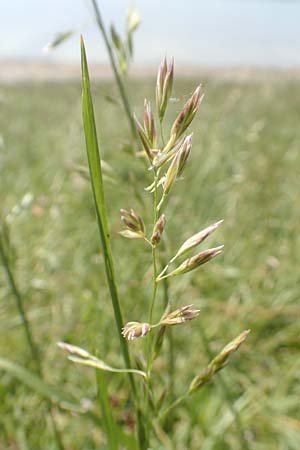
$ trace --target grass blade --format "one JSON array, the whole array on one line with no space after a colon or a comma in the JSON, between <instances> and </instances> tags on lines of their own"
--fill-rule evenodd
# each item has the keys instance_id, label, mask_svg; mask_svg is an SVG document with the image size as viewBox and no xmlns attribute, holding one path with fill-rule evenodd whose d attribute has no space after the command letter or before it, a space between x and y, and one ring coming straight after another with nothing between
<instances>
[{"instance_id":1,"label":"grass blade","mask_svg":"<svg viewBox=\"0 0 300 450\"><path fill-rule=\"evenodd\" d=\"M112 302L119 340L122 353L126 368L131 369L130 357L126 340L122 337L121 332L123 325L123 321L114 273L112 254L110 244L110 236L108 227L106 207L104 197L101 163L96 129L93 105L90 88L90 84L88 68L85 49L83 40L81 37L81 55L82 77L82 109L87 153L96 213L100 235L104 257L107 279ZM137 417L139 441L142 449L146 448L144 429L142 422L141 413L137 410ZM133 376L130 372L129 379L134 398L137 399L137 392Z\"/></svg>"},{"instance_id":2,"label":"grass blade","mask_svg":"<svg viewBox=\"0 0 300 450\"><path fill-rule=\"evenodd\" d=\"M94 114L92 99L90 89L90 81L84 44L82 38L81 41L82 84L82 109L87 153L96 213L101 240L103 250L107 279L115 316L115 320L121 348L126 368L131 368L128 347L126 341L121 334L121 330L123 326L123 321L114 273L113 262L110 244L110 236L108 227L106 207L105 203L102 176L99 148L98 144Z\"/></svg>"}]
</instances>

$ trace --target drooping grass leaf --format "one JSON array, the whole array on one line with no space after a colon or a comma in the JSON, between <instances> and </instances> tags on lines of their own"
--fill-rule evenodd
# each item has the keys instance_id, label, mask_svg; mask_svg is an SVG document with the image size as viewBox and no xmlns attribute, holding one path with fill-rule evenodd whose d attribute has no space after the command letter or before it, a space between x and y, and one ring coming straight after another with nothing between
<instances>
[{"instance_id":1,"label":"drooping grass leaf","mask_svg":"<svg viewBox=\"0 0 300 450\"><path fill-rule=\"evenodd\" d=\"M146 373L140 370L132 369L121 369L112 367L107 364L103 361L79 347L69 344L62 342L58 343L59 347L65 350L69 353L68 359L76 363L96 368L105 371L119 373L130 373L139 375L146 378Z\"/></svg>"}]
</instances>

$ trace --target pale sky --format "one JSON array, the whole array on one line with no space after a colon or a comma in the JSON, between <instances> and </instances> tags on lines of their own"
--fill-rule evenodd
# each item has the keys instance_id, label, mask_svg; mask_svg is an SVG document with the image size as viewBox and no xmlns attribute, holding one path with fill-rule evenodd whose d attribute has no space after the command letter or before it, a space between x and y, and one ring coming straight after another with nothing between
<instances>
[{"instance_id":1,"label":"pale sky","mask_svg":"<svg viewBox=\"0 0 300 450\"><path fill-rule=\"evenodd\" d=\"M123 31L126 7L133 3L142 16L142 25L136 34L135 45L135 60L138 64L147 63L157 63L164 54L173 55L177 62L199 65L220 66L245 65L274 66L288 67L300 65L300 0L138 0L98 0L104 21L108 25L113 21L119 31ZM78 34L58 49L46 55L40 50L53 36L56 32L73 29L83 33L90 62L107 62L106 53L97 30L91 19L90 0L0 0L0 58L47 60L54 61L79 62L79 39Z\"/></svg>"}]
</instances>

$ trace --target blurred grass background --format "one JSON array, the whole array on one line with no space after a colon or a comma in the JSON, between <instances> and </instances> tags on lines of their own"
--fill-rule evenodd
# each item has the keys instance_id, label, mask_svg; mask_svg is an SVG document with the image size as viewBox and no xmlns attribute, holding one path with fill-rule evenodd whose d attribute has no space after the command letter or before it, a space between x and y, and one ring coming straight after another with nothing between
<instances>
[{"instance_id":1,"label":"blurred grass background","mask_svg":"<svg viewBox=\"0 0 300 450\"><path fill-rule=\"evenodd\" d=\"M214 353L247 327L252 329L251 335L223 373L231 392L231 401L240 414L250 448L254 450L300 450L299 325L299 197L300 139L299 118L300 82L284 77L272 80L224 81L212 77L202 80L206 96L193 125L194 145L184 181L177 184L167 206L167 255L171 256L183 240L216 220L224 218L224 224L205 246L225 243L224 254L203 268L170 282L171 301L177 306L192 303L202 309L199 318L185 326L173 328L176 347L176 372L174 376L174 389L178 395L184 392L191 379L207 362L198 325L203 326ZM0 86L1 147L0 152L0 202L2 216L7 215L26 193L34 195L29 209L18 216L11 223L11 238L17 255L15 269L35 338L41 348L46 380L89 402L95 402L95 372L69 363L55 344L60 339L96 352L111 365L123 365L107 290L90 186L73 168L73 163L86 164L81 115L80 84L74 83L32 83ZM142 160L132 158L126 151L128 133L126 120L119 106L106 100L106 94L118 97L113 83L104 82L93 87L99 137L105 161L113 168L113 182L107 180L106 189L116 269L125 320L146 320L150 294L150 254L141 242L128 241L119 236L119 209L134 207L149 224L151 216L150 197L143 189L151 182ZM176 411L176 449L215 450L240 449L235 426L216 378L214 383L206 387ZM0 449L55 449L45 404L38 395L4 371L0 371ZM33 368L21 326L3 269L0 273L0 355L29 368ZM55 409L55 415L67 449L105 449L105 439L100 428L81 415ZM130 406L127 400L127 378L118 375L109 377L109 391L113 395L116 417L130 432ZM135 112L141 115L144 96L153 100L154 79L134 81L129 88ZM169 105L169 125L198 80L180 79L175 84L175 95L180 101ZM157 386L168 386L168 379L162 376L165 359L157 359ZM130 346L138 356L142 349L141 342L134 342ZM140 192L143 205L136 198L134 190ZM163 309L163 292L159 297Z\"/></svg>"}]
</instances>

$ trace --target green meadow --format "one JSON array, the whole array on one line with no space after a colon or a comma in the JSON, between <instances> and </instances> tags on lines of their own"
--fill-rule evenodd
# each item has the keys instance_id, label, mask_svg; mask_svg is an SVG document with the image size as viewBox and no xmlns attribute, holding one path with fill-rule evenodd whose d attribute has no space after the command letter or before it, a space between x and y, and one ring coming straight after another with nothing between
<instances>
[{"instance_id":1,"label":"green meadow","mask_svg":"<svg viewBox=\"0 0 300 450\"><path fill-rule=\"evenodd\" d=\"M300 305L300 226L299 222L300 130L299 123L300 83L286 74L279 77L227 80L211 76L198 79L175 78L173 96L166 115L166 131L198 82L202 83L205 98L193 123L194 143L183 180L176 183L165 209L167 224L163 257L170 258L185 239L217 220L224 219L222 226L203 244L203 248L225 244L222 254L208 264L169 282L169 296L174 306L193 305L201 310L199 317L183 326L172 328L173 354L166 339L160 356L155 363L154 382L158 396L165 390L181 396L193 378L223 346L245 329L252 329L248 339L214 380L177 408L164 432L172 434L172 448L179 450L242 450L239 437L241 431L251 450L300 450L300 374ZM39 346L45 383L58 388L74 403L73 407L53 395L53 413L66 450L109 450L103 430L101 408L97 397L95 370L71 363L56 342L63 341L85 348L113 366L124 367L109 294L90 185L84 169L87 165L81 111L81 87L79 82L0 84L0 215L9 224L11 263L35 341ZM132 157L129 129L113 82L92 81L99 141L104 162L104 178L115 267L124 321L146 321L151 293L151 255L141 240L127 240L120 236L120 208L137 210L150 228L152 210L150 195L143 189L152 182L143 156ZM57 450L49 417L49 406L35 382L30 383L24 374L7 368L1 361L9 361L33 373L34 365L24 337L24 330L4 269L0 266L0 450ZM135 448L131 440L134 424L127 376L119 374L105 374L115 420L123 431L124 448ZM154 104L155 72L148 79L131 81L129 92L134 111L140 117L145 96ZM143 339L128 343L138 365L142 359ZM157 299L158 310L163 313L165 300L162 289ZM168 375L167 365L170 357L174 357L176 370ZM154 450L168 448L163 435ZM232 407L238 413L239 423L232 416Z\"/></svg>"}]
</instances>

